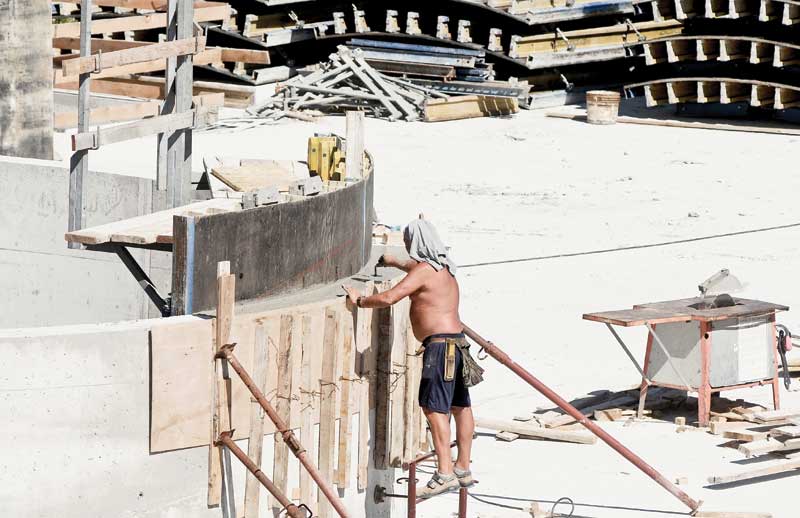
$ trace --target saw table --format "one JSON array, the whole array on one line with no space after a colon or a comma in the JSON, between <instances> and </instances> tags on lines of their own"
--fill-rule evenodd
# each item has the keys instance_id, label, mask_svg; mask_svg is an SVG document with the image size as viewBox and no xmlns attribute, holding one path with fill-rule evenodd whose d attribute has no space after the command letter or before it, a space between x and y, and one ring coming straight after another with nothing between
<instances>
[{"instance_id":1,"label":"saw table","mask_svg":"<svg viewBox=\"0 0 800 518\"><path fill-rule=\"evenodd\" d=\"M749 299L733 298L733 305L725 307L710 307L708 298L692 298L637 305L631 309L583 314L583 319L604 323L642 376L638 416L642 416L648 388L652 386L660 386L698 393L698 421L700 426L708 425L711 409L711 394L727 390L772 384L774 409L779 409L778 351L775 318L776 312L789 310L787 306ZM644 326L649 330L643 367L639 364L614 327Z\"/></svg>"}]
</instances>

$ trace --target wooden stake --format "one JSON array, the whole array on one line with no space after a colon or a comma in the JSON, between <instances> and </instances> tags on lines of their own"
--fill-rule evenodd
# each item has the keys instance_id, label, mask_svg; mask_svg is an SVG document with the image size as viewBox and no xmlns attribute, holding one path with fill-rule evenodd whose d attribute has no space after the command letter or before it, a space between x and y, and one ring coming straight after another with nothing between
<instances>
[{"instance_id":1,"label":"wooden stake","mask_svg":"<svg viewBox=\"0 0 800 518\"><path fill-rule=\"evenodd\" d=\"M336 446L335 437L335 409L337 392L336 373L337 368L338 330L338 315L336 310L332 308L326 308L323 344L323 359L320 383L320 414L319 437L319 469L323 477L330 482L334 480L334 455ZM328 501L320 494L318 501L318 511L321 518L331 518L331 507Z\"/></svg>"},{"instance_id":2,"label":"wooden stake","mask_svg":"<svg viewBox=\"0 0 800 518\"><path fill-rule=\"evenodd\" d=\"M291 428L290 415L290 400L292 389L292 365L293 317L289 313L281 316L279 347L278 352L278 373L277 377L276 408L279 417L286 423L287 427ZM289 452L283 439L279 433L275 433L273 476L273 482L282 493L287 493L288 460ZM283 508L277 500L273 500L273 510Z\"/></svg>"},{"instance_id":3,"label":"wooden stake","mask_svg":"<svg viewBox=\"0 0 800 518\"><path fill-rule=\"evenodd\" d=\"M363 178L364 137L364 128L365 114L361 111L346 111L346 130L347 134L346 143L345 166L345 177L350 178L359 179Z\"/></svg>"},{"instance_id":4,"label":"wooden stake","mask_svg":"<svg viewBox=\"0 0 800 518\"><path fill-rule=\"evenodd\" d=\"M208 507L218 506L221 501L223 480L222 471L222 462L223 446L214 446L221 432L230 430L231 423L230 408L230 378L224 376L223 360L217 360L216 355L221 347L229 342L233 316L235 285L235 276L230 275L230 261L218 262L217 277L218 292L217 303L217 313L214 322L214 340L211 351L214 368L212 387L212 417L209 450Z\"/></svg>"},{"instance_id":5,"label":"wooden stake","mask_svg":"<svg viewBox=\"0 0 800 518\"><path fill-rule=\"evenodd\" d=\"M343 363L341 385L341 395L339 416L338 459L336 483L340 489L346 489L350 484L350 445L352 441L351 423L352 419L351 394L352 380L354 376L353 363L353 332L346 322L346 325L342 350L343 358Z\"/></svg>"},{"instance_id":6,"label":"wooden stake","mask_svg":"<svg viewBox=\"0 0 800 518\"><path fill-rule=\"evenodd\" d=\"M300 386L301 390L300 400L301 408L300 441L307 449L309 458L315 458L313 411L315 407L315 398L314 394L316 387L312 382L312 357L314 353L312 329L313 322L311 315L302 315L302 338L301 342L302 352L302 378ZM300 502L309 505L316 500L314 496L314 486L310 476L306 470L301 468L299 477L300 491Z\"/></svg>"},{"instance_id":7,"label":"wooden stake","mask_svg":"<svg viewBox=\"0 0 800 518\"><path fill-rule=\"evenodd\" d=\"M254 362L253 379L262 391L266 392L267 373L269 361L269 350L266 331L262 322L256 325L253 354ZM248 457L259 466L261 465L264 433L263 432L265 414L257 401L251 401L250 410L250 429L248 443ZM255 476L248 472L246 478L244 505L244 518L259 518L259 497L261 485Z\"/></svg>"}]
</instances>

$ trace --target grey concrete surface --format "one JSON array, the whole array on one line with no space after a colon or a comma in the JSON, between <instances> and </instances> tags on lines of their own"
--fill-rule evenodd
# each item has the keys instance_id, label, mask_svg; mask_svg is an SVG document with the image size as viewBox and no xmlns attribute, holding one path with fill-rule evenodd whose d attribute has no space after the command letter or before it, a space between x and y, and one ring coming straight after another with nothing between
<instances>
[{"instance_id":1,"label":"grey concrete surface","mask_svg":"<svg viewBox=\"0 0 800 518\"><path fill-rule=\"evenodd\" d=\"M0 100L0 154L5 155L49 159L53 159L52 47L51 2L47 0L0 0Z\"/></svg>"},{"instance_id":2,"label":"grey concrete surface","mask_svg":"<svg viewBox=\"0 0 800 518\"><path fill-rule=\"evenodd\" d=\"M0 207L0 288L13 303L7 304L0 316L0 328L55 325L129 320L154 316L152 304L116 255L92 251L68 250L64 237L67 227L68 183L69 171L56 162L0 156L0 190L4 195L4 202ZM152 180L90 172L85 179L86 226L101 224L152 212ZM133 254L165 296L171 285L171 264L166 253L135 250Z\"/></svg>"}]
</instances>

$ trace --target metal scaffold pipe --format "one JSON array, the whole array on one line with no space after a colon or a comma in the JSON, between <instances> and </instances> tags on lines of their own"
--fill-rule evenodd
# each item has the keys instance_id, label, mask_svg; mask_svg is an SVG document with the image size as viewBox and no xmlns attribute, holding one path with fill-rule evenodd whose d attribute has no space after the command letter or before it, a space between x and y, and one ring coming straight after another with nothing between
<instances>
[{"instance_id":1,"label":"metal scaffold pipe","mask_svg":"<svg viewBox=\"0 0 800 518\"><path fill-rule=\"evenodd\" d=\"M266 398L263 393L233 353L233 345L229 344L220 348L218 356L225 358L264 410L269 419L275 424L277 432L281 434L284 441L306 470L341 518L348 518L348 513L342 502L329 483L323 479L322 475L313 463L308 457L307 453L296 437Z\"/></svg>"},{"instance_id":2,"label":"metal scaffold pipe","mask_svg":"<svg viewBox=\"0 0 800 518\"><path fill-rule=\"evenodd\" d=\"M219 442L229 449L259 481L277 500L290 518L305 518L306 514L300 507L291 502L285 494L277 488L274 484L253 461L249 458L245 452L238 447L231 437L230 432L223 432L219 437Z\"/></svg>"},{"instance_id":3,"label":"metal scaffold pipe","mask_svg":"<svg viewBox=\"0 0 800 518\"><path fill-rule=\"evenodd\" d=\"M581 412L522 367L511 359L508 355L492 343L483 338L467 326L463 325L464 333L481 347L487 354L507 367L534 388L541 393L616 451L686 505L694 514L703 502L693 499L670 481L654 468L589 419Z\"/></svg>"}]
</instances>

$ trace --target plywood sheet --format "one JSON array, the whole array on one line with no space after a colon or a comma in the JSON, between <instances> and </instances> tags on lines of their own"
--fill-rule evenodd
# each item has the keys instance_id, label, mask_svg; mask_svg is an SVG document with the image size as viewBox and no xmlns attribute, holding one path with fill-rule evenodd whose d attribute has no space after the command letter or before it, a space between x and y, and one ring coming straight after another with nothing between
<instances>
[{"instance_id":1,"label":"plywood sheet","mask_svg":"<svg viewBox=\"0 0 800 518\"><path fill-rule=\"evenodd\" d=\"M290 183L301 178L297 163L289 161L261 160L243 160L239 165L220 165L212 167L211 171L213 175L235 191L247 192L274 186L280 191L288 192Z\"/></svg>"}]
</instances>

